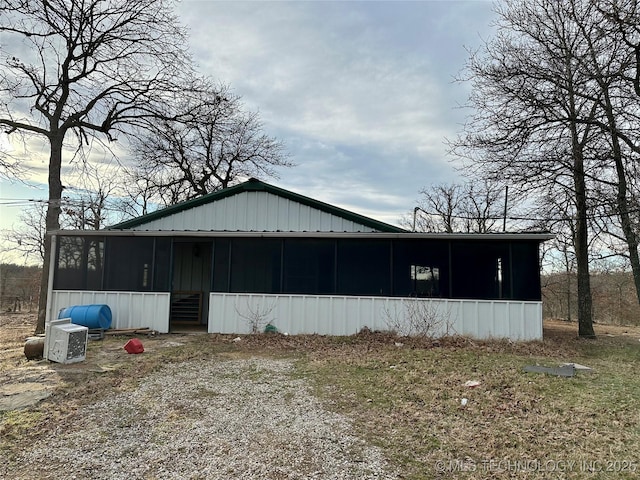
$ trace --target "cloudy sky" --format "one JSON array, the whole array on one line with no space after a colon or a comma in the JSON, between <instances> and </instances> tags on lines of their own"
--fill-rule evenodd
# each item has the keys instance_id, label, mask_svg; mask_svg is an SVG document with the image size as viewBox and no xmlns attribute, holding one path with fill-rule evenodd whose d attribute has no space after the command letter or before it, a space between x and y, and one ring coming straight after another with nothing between
<instances>
[{"instance_id":1,"label":"cloudy sky","mask_svg":"<svg viewBox=\"0 0 640 480\"><path fill-rule=\"evenodd\" d=\"M457 107L466 100L469 86L453 82L468 57L465 47L474 48L490 35L490 24L493 18L492 1L480 0L330 2L279 2L205 1L183 0L177 10L190 31L192 51L202 73L229 85L243 100L248 109L259 111L267 133L283 141L297 167L281 170L279 179L265 179L269 183L394 224L413 209L423 187L436 183L458 181L460 177L446 151L445 138L454 138L467 112ZM46 198L46 188L28 190L1 180L0 198ZM4 205L0 214L0 227L5 228L15 217L17 209Z\"/></svg>"}]
</instances>

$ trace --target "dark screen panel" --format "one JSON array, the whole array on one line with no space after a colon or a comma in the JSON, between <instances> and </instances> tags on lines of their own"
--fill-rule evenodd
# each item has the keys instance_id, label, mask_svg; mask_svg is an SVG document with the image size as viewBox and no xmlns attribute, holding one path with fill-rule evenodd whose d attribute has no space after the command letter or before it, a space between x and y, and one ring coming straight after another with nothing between
<instances>
[{"instance_id":1,"label":"dark screen panel","mask_svg":"<svg viewBox=\"0 0 640 480\"><path fill-rule=\"evenodd\" d=\"M430 240L396 240L393 246L393 296L444 297L448 295L449 275L448 269L449 261L448 241Z\"/></svg>"},{"instance_id":2,"label":"dark screen panel","mask_svg":"<svg viewBox=\"0 0 640 480\"><path fill-rule=\"evenodd\" d=\"M107 264L105 270L105 289L119 291L151 291L153 277L152 264L154 256L154 238L148 237L108 237L106 244L106 252Z\"/></svg>"},{"instance_id":3,"label":"dark screen panel","mask_svg":"<svg viewBox=\"0 0 640 480\"><path fill-rule=\"evenodd\" d=\"M490 299L511 299L510 257L509 246L507 242L457 241L452 243L451 250L452 266L452 287L451 298Z\"/></svg>"},{"instance_id":4,"label":"dark screen panel","mask_svg":"<svg viewBox=\"0 0 640 480\"><path fill-rule=\"evenodd\" d=\"M60 290L74 290L85 289L86 277L86 266L85 243L84 238L78 237L59 237L58 242L58 255L55 275L54 276L54 288Z\"/></svg>"},{"instance_id":5,"label":"dark screen panel","mask_svg":"<svg viewBox=\"0 0 640 480\"><path fill-rule=\"evenodd\" d=\"M286 239L284 243L284 255L283 288L285 293L329 294L335 292L335 240L291 239Z\"/></svg>"},{"instance_id":6,"label":"dark screen panel","mask_svg":"<svg viewBox=\"0 0 640 480\"><path fill-rule=\"evenodd\" d=\"M172 239L168 237L160 237L155 239L155 250L153 272L154 279L153 286L153 291L160 291L169 292L171 283L170 279L172 246Z\"/></svg>"},{"instance_id":7,"label":"dark screen panel","mask_svg":"<svg viewBox=\"0 0 640 480\"><path fill-rule=\"evenodd\" d=\"M540 275L539 254L539 247L537 242L515 242L512 244L513 294L513 299L540 301L541 297Z\"/></svg>"},{"instance_id":8,"label":"dark screen panel","mask_svg":"<svg viewBox=\"0 0 640 480\"><path fill-rule=\"evenodd\" d=\"M337 293L348 295L391 295L391 242L384 240L361 240L349 239L338 241L338 252Z\"/></svg>"},{"instance_id":9,"label":"dark screen panel","mask_svg":"<svg viewBox=\"0 0 640 480\"><path fill-rule=\"evenodd\" d=\"M230 249L231 241L225 238L223 239L215 239L214 246L213 288L213 291L218 292L229 292L230 254Z\"/></svg>"},{"instance_id":10,"label":"dark screen panel","mask_svg":"<svg viewBox=\"0 0 640 480\"><path fill-rule=\"evenodd\" d=\"M275 239L233 239L231 247L231 292L272 293L280 293L281 267L281 240Z\"/></svg>"}]
</instances>

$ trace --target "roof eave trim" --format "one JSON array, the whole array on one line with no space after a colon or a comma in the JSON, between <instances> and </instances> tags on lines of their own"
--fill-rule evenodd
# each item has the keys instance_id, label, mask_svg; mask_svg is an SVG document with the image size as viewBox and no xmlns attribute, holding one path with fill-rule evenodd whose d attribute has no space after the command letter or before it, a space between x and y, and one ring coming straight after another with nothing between
<instances>
[{"instance_id":1,"label":"roof eave trim","mask_svg":"<svg viewBox=\"0 0 640 480\"><path fill-rule=\"evenodd\" d=\"M398 238L402 239L467 240L479 241L484 240L494 241L505 240L534 240L542 242L553 239L555 235L545 232L501 233L432 233L410 232L354 232L296 231L292 232L278 231L202 231L160 230L111 230L60 230L49 232L49 235L87 237L135 236L142 237L191 237L195 238L208 237L235 237L272 238L370 238L391 239Z\"/></svg>"}]
</instances>

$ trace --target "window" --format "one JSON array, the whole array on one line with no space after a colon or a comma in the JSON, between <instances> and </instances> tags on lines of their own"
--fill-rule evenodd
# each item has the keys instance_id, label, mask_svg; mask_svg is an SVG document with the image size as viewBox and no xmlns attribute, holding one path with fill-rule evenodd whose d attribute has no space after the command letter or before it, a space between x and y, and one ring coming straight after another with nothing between
<instances>
[{"instance_id":1,"label":"window","mask_svg":"<svg viewBox=\"0 0 640 480\"><path fill-rule=\"evenodd\" d=\"M497 287L498 294L498 298L503 298L504 293L503 290L503 266L502 257L498 257L496 260L496 271L495 280Z\"/></svg>"},{"instance_id":2,"label":"window","mask_svg":"<svg viewBox=\"0 0 640 480\"><path fill-rule=\"evenodd\" d=\"M539 301L541 298L540 275L539 252L539 247L537 242L513 242L511 246L512 251L513 273L511 277L511 281L513 288L513 298L525 300L532 300Z\"/></svg>"},{"instance_id":3,"label":"window","mask_svg":"<svg viewBox=\"0 0 640 480\"><path fill-rule=\"evenodd\" d=\"M424 297L446 297L448 293L449 276L448 272L449 258L449 249L447 241L433 240L412 239L394 241L393 256L393 295L407 297L411 296Z\"/></svg>"},{"instance_id":4,"label":"window","mask_svg":"<svg viewBox=\"0 0 640 480\"><path fill-rule=\"evenodd\" d=\"M440 295L440 285L439 287L440 277L439 268L431 266L411 265L410 268L410 274L413 290L413 295L419 297L434 297Z\"/></svg>"}]
</instances>

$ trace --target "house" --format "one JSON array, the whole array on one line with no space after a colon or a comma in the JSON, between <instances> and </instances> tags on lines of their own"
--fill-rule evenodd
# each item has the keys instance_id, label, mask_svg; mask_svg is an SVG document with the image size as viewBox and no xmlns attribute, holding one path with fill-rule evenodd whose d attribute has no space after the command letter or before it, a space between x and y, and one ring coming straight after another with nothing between
<instances>
[{"instance_id":1,"label":"house","mask_svg":"<svg viewBox=\"0 0 640 480\"><path fill-rule=\"evenodd\" d=\"M394 329L403 333L428 333L432 335L460 334L479 338L504 337L516 340L542 339L542 310L540 284L539 244L552 236L543 233L443 234L410 232L251 178L244 183L97 231L53 231L53 256L49 289L47 319L55 318L61 309L71 305L108 304L113 312L113 328L147 327L164 333L190 326L211 333L245 333L262 329L269 323L290 334L312 333L349 336L366 326L374 331Z\"/></svg>"}]
</instances>

